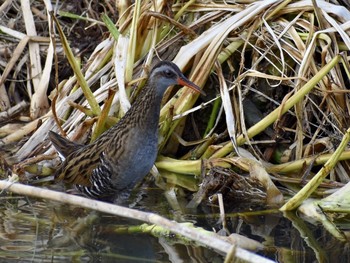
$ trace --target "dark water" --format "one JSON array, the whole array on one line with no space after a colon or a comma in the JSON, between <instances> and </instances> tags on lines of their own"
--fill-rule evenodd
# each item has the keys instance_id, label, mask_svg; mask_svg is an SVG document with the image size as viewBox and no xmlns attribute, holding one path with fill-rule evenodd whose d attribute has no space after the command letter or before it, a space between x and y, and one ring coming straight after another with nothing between
<instances>
[{"instance_id":1,"label":"dark water","mask_svg":"<svg viewBox=\"0 0 350 263\"><path fill-rule=\"evenodd\" d=\"M171 236L153 235L149 233L143 233L140 229L141 222L129 220L59 203L18 196L6 196L1 198L0 209L0 262L177 262L223 262L223 257L213 251L186 243ZM283 215L275 211L264 210L260 212L250 213L250 206L246 204L239 207L239 212L226 213L227 232L237 233L261 242L265 246L265 250L257 253L279 262L350 262L350 255L348 245L339 241L330 235L322 226L309 223L294 214ZM156 192L153 197L149 195L136 206L137 209L156 212L170 218L176 217L177 221L190 221L209 230L224 231L215 207L203 207L193 214L176 212L170 209L166 200L161 193ZM350 228L350 222L345 219L342 224L343 231Z\"/></svg>"}]
</instances>

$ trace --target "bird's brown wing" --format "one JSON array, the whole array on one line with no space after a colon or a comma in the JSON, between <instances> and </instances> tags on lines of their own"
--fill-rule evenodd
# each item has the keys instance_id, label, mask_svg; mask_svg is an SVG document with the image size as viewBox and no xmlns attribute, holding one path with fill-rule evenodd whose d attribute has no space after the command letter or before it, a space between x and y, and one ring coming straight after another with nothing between
<instances>
[{"instance_id":1,"label":"bird's brown wing","mask_svg":"<svg viewBox=\"0 0 350 263\"><path fill-rule=\"evenodd\" d=\"M55 179L58 181L64 181L71 184L77 184L85 186L90 186L91 184L90 175L91 177L92 172L100 163L100 153L99 149L95 149L87 145L80 149L79 149L68 156L58 169L55 174Z\"/></svg>"},{"instance_id":2,"label":"bird's brown wing","mask_svg":"<svg viewBox=\"0 0 350 263\"><path fill-rule=\"evenodd\" d=\"M125 142L127 135L123 130L118 133L114 134L113 133L114 137L107 133L101 136L95 143L88 145L82 147L71 153L65 160L58 169L55 174L55 180L60 181L64 181L70 184L77 184L85 186L91 186L92 182L91 176L92 176L94 170L99 168L102 164L101 156L103 151L107 159L115 165L118 165L118 160L123 153L122 148L126 146L121 144Z\"/></svg>"}]
</instances>

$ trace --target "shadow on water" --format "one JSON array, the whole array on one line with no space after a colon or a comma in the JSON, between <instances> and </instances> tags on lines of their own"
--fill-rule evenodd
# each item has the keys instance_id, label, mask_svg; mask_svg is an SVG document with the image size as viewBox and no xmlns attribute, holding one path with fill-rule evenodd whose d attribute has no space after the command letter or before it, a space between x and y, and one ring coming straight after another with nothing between
<instances>
[{"instance_id":1,"label":"shadow on water","mask_svg":"<svg viewBox=\"0 0 350 263\"><path fill-rule=\"evenodd\" d=\"M0 262L173 262L223 262L224 258L215 252L192 244L187 241L176 239L171 235L158 235L149 231L145 231L145 223L126 219L53 202L22 197L8 197L2 199L0 206ZM273 211L249 212L249 206L239 208L241 212L226 213L226 232L240 234L260 242L264 245L265 249L257 253L279 262L334 262L335 257L340 262L350 262L350 256L348 246L336 240L321 226L309 223L294 214L283 214ZM172 219L176 215L176 220L190 221L203 228L223 232L221 223L215 207L203 207L195 213L179 215L168 207L167 202L161 193L148 194L146 198L137 204L137 209L152 211ZM343 229L349 229L349 220L343 220Z\"/></svg>"}]
</instances>

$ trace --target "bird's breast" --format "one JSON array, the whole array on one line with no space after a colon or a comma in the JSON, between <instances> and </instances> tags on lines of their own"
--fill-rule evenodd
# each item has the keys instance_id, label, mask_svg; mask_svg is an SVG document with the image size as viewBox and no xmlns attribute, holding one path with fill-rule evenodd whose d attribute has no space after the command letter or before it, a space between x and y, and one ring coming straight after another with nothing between
<instances>
[{"instance_id":1,"label":"bird's breast","mask_svg":"<svg viewBox=\"0 0 350 263\"><path fill-rule=\"evenodd\" d=\"M130 160L135 170L135 174L147 174L152 167L155 161L157 153L157 148L158 140L157 135L154 131L153 133L146 136L136 136L132 139L135 143L135 147L130 157Z\"/></svg>"},{"instance_id":2,"label":"bird's breast","mask_svg":"<svg viewBox=\"0 0 350 263\"><path fill-rule=\"evenodd\" d=\"M136 183L141 180L148 174L154 163L157 155L158 135L157 137L158 131L141 131L134 129L132 133L128 133L128 137L127 144L123 145L123 154L119 155L118 161L118 165L111 176L111 180L114 185L116 189L122 189L132 187Z\"/></svg>"}]
</instances>

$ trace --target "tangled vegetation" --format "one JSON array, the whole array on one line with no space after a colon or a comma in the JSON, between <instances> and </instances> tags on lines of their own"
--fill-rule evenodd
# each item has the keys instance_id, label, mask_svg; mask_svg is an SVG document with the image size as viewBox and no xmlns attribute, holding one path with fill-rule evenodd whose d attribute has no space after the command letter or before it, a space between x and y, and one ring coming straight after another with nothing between
<instances>
[{"instance_id":1,"label":"tangled vegetation","mask_svg":"<svg viewBox=\"0 0 350 263\"><path fill-rule=\"evenodd\" d=\"M59 162L54 149L47 138L48 130L54 130L79 143L89 143L118 121L138 95L147 77L148 70L159 60L173 60L189 78L206 92L207 96L192 93L188 88L168 89L164 97L160 120L159 155L152 173L158 186L175 193L179 188L189 195L188 207L194 208L203 203L223 203L226 211L234 211L237 202L254 202L287 211L296 209L322 223L338 240L346 240L346 233L342 232L322 213L349 213L349 190L350 159L349 100L348 91L350 75L349 53L350 47L350 7L347 2L331 1L191 1L174 1L119 1L117 6L108 1L79 6L65 2L59 6L49 2L25 6L23 1L5 1L0 7L3 18L0 27L0 69L0 124L1 174L3 179L17 173L20 182L30 183L51 175Z\"/></svg>"}]
</instances>

